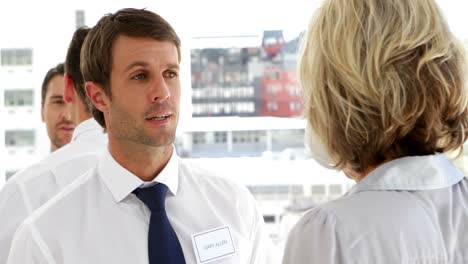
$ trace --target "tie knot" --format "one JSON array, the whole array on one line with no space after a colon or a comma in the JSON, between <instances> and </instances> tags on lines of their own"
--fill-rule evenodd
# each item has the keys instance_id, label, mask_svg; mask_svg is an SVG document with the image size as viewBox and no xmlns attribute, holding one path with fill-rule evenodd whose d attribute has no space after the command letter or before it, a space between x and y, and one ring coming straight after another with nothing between
<instances>
[{"instance_id":1,"label":"tie knot","mask_svg":"<svg viewBox=\"0 0 468 264\"><path fill-rule=\"evenodd\" d=\"M152 212L163 211L165 210L165 201L168 188L163 184L159 183L150 187L142 188L136 188L133 192Z\"/></svg>"}]
</instances>

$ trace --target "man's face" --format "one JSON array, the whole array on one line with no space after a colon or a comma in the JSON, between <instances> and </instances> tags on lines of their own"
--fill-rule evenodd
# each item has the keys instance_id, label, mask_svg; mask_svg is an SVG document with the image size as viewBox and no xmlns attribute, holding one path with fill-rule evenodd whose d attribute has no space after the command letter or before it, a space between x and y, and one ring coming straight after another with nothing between
<instances>
[{"instance_id":1,"label":"man's face","mask_svg":"<svg viewBox=\"0 0 468 264\"><path fill-rule=\"evenodd\" d=\"M159 41L149 38L134 38L120 35L115 41L112 54L113 54L110 83L111 96L108 109L105 113L108 132L110 141L116 140L122 143L134 143L157 147L168 146L173 143L178 120L179 110L180 88L178 53L176 46L172 42L164 41Z\"/></svg>"},{"instance_id":2,"label":"man's face","mask_svg":"<svg viewBox=\"0 0 468 264\"><path fill-rule=\"evenodd\" d=\"M42 111L41 113L42 117L42 121L46 123L47 130L51 143L51 151L54 151L71 141L73 132L75 127L71 121L70 116L63 100L64 80L63 76L56 75L49 81Z\"/></svg>"}]
</instances>

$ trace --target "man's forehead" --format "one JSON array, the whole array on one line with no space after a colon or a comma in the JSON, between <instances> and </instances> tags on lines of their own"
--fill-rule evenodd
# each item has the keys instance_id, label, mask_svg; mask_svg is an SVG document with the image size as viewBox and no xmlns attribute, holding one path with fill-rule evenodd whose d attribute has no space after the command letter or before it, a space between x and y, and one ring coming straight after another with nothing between
<instances>
[{"instance_id":1,"label":"man's forehead","mask_svg":"<svg viewBox=\"0 0 468 264\"><path fill-rule=\"evenodd\" d=\"M123 35L116 38L114 42L112 50L113 50L112 55L115 56L116 49L118 49L120 54L118 55L125 54L137 55L140 53L149 52L153 52L170 54L174 54L178 56L178 50L176 44L169 40L158 40L153 38L147 37L130 37ZM129 48L130 45L133 48Z\"/></svg>"},{"instance_id":2,"label":"man's forehead","mask_svg":"<svg viewBox=\"0 0 468 264\"><path fill-rule=\"evenodd\" d=\"M49 97L57 95L63 96L62 95L65 85L64 80L64 77L60 75L57 75L50 79L50 80L47 86L46 96Z\"/></svg>"},{"instance_id":3,"label":"man's forehead","mask_svg":"<svg viewBox=\"0 0 468 264\"><path fill-rule=\"evenodd\" d=\"M61 94L56 93L50 93L52 94L48 94L47 97L47 98L51 100L56 99L63 99L63 95Z\"/></svg>"}]
</instances>

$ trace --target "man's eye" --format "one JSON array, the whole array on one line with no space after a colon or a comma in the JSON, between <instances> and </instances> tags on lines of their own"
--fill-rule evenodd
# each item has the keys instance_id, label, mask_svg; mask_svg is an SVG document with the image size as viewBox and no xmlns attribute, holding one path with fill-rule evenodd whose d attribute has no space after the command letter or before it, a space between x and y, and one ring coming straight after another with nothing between
<instances>
[{"instance_id":1,"label":"man's eye","mask_svg":"<svg viewBox=\"0 0 468 264\"><path fill-rule=\"evenodd\" d=\"M170 78L174 78L178 76L177 72L173 71L166 71L164 75L166 76L164 77Z\"/></svg>"},{"instance_id":2,"label":"man's eye","mask_svg":"<svg viewBox=\"0 0 468 264\"><path fill-rule=\"evenodd\" d=\"M145 78L147 76L143 73L138 73L140 74L136 74L131 77L131 79L136 80L141 80Z\"/></svg>"},{"instance_id":3,"label":"man's eye","mask_svg":"<svg viewBox=\"0 0 468 264\"><path fill-rule=\"evenodd\" d=\"M53 103L51 104L62 104L66 103L62 100L56 100L51 102Z\"/></svg>"}]
</instances>

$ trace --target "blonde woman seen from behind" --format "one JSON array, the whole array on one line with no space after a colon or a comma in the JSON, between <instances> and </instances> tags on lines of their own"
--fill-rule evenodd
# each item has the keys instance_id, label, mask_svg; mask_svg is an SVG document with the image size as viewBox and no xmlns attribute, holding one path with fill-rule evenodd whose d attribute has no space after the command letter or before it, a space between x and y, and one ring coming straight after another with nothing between
<instances>
[{"instance_id":1,"label":"blonde woman seen from behind","mask_svg":"<svg viewBox=\"0 0 468 264\"><path fill-rule=\"evenodd\" d=\"M392 264L397 263L468 263L468 181L445 153L461 153L468 134L468 92L465 86L465 58L461 47L450 31L434 0L326 0L312 20L302 46L299 65L299 74L304 93L308 126L306 139L314 157L320 164L340 170L358 182L349 192L339 199L319 206L306 213L290 233L283 258L283 264L326 263Z\"/></svg>"}]
</instances>

